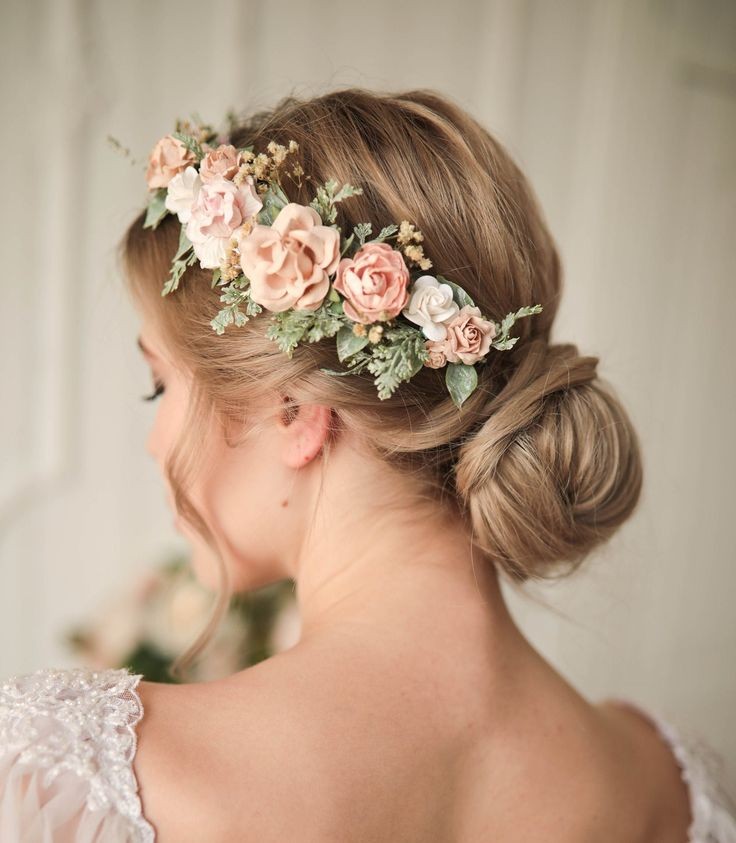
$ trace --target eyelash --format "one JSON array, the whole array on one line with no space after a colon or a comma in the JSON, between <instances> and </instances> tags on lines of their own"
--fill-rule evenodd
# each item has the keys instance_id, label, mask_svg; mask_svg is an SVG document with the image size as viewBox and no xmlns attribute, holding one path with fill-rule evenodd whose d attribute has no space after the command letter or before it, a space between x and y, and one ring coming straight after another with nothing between
<instances>
[{"instance_id":1,"label":"eyelash","mask_svg":"<svg viewBox=\"0 0 736 843\"><path fill-rule=\"evenodd\" d=\"M155 382L155 389L153 393L147 396L143 396L142 400L149 401L155 400L157 398L164 392L164 385L160 382Z\"/></svg>"}]
</instances>

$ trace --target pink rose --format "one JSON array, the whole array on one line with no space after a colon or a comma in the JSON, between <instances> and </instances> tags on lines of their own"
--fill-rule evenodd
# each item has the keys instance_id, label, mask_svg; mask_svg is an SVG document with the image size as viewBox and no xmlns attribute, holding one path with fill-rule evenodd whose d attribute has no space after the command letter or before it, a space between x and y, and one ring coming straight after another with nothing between
<instances>
[{"instance_id":1,"label":"pink rose","mask_svg":"<svg viewBox=\"0 0 736 843\"><path fill-rule=\"evenodd\" d=\"M200 165L199 174L203 182L211 181L220 176L231 181L240 167L240 154L236 148L229 144L223 144L205 155Z\"/></svg>"},{"instance_id":2,"label":"pink rose","mask_svg":"<svg viewBox=\"0 0 736 843\"><path fill-rule=\"evenodd\" d=\"M340 234L336 228L323 225L321 218L315 209L295 203L288 203L280 211L271 225L255 225L249 233L236 237L239 241L240 263L244 274L250 281L250 298L270 311L279 312L293 307L298 310L317 310L329 291L329 277L337 269L340 253Z\"/></svg>"},{"instance_id":3,"label":"pink rose","mask_svg":"<svg viewBox=\"0 0 736 843\"><path fill-rule=\"evenodd\" d=\"M263 204L255 189L252 175L240 186L236 186L233 182L216 175L211 181L202 183L196 195L186 227L186 235L193 245L195 254L204 268L218 268L225 258L226 248L235 231L247 220L259 212Z\"/></svg>"},{"instance_id":4,"label":"pink rose","mask_svg":"<svg viewBox=\"0 0 736 843\"><path fill-rule=\"evenodd\" d=\"M447 363L447 358L445 352L445 339L438 341L426 341L425 345L429 352L429 356L424 365L430 368L443 368Z\"/></svg>"},{"instance_id":5,"label":"pink rose","mask_svg":"<svg viewBox=\"0 0 736 843\"><path fill-rule=\"evenodd\" d=\"M150 155L146 176L149 190L153 190L158 188L167 187L172 178L188 166L197 163L197 158L182 142L170 135L166 135L157 142Z\"/></svg>"},{"instance_id":6,"label":"pink rose","mask_svg":"<svg viewBox=\"0 0 736 843\"><path fill-rule=\"evenodd\" d=\"M344 258L340 261L333 287L345 297L344 311L352 320L365 324L388 320L399 314L409 299L408 287L410 276L402 254L387 243L368 243L360 248L353 258Z\"/></svg>"},{"instance_id":7,"label":"pink rose","mask_svg":"<svg viewBox=\"0 0 736 843\"><path fill-rule=\"evenodd\" d=\"M466 304L453 319L446 324L448 334L443 342L443 350L449 363L462 362L470 366L483 357L488 351L495 334L495 327L493 323L482 318L480 308Z\"/></svg>"}]
</instances>

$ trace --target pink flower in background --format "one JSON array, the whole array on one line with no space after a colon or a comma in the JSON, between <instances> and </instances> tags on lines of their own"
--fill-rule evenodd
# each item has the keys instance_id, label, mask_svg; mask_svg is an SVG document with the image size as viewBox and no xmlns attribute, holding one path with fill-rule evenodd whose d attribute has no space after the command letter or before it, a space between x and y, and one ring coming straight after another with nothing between
<instances>
[{"instance_id":1,"label":"pink flower in background","mask_svg":"<svg viewBox=\"0 0 736 843\"><path fill-rule=\"evenodd\" d=\"M146 177L149 190L167 187L172 178L188 166L197 163L197 158L182 142L170 135L166 135L157 142L150 154Z\"/></svg>"},{"instance_id":2,"label":"pink flower in background","mask_svg":"<svg viewBox=\"0 0 736 843\"><path fill-rule=\"evenodd\" d=\"M345 258L340 261L333 287L345 297L344 312L350 319L363 324L389 320L399 314L409 299L408 287L410 276L402 254L387 243L368 243L361 247L352 258Z\"/></svg>"},{"instance_id":3,"label":"pink flower in background","mask_svg":"<svg viewBox=\"0 0 736 843\"><path fill-rule=\"evenodd\" d=\"M278 312L293 308L299 310L316 310L322 303L329 290L329 276L337 270L340 253L340 235L336 228L323 225L321 218L315 209L295 203L288 203L281 210L271 225L255 225L248 234L237 234L241 268L250 282L250 298L270 311Z\"/></svg>"},{"instance_id":4,"label":"pink flower in background","mask_svg":"<svg viewBox=\"0 0 736 843\"><path fill-rule=\"evenodd\" d=\"M447 325L447 336L441 345L449 363L461 363L472 365L483 357L488 351L495 334L495 328L494 323L482 318L480 308L466 304L459 312Z\"/></svg>"},{"instance_id":5,"label":"pink flower in background","mask_svg":"<svg viewBox=\"0 0 736 843\"><path fill-rule=\"evenodd\" d=\"M232 179L240 167L240 153L232 144L223 144L205 155L200 165L199 174L203 182L212 181L219 176L226 179Z\"/></svg>"},{"instance_id":6,"label":"pink flower in background","mask_svg":"<svg viewBox=\"0 0 736 843\"><path fill-rule=\"evenodd\" d=\"M216 176L211 181L203 182L191 208L191 215L186 227L186 236L192 242L195 254L204 268L217 269L224 260L227 246L235 231L247 220L259 212L263 204L255 189L252 175L240 186L220 176Z\"/></svg>"}]
</instances>

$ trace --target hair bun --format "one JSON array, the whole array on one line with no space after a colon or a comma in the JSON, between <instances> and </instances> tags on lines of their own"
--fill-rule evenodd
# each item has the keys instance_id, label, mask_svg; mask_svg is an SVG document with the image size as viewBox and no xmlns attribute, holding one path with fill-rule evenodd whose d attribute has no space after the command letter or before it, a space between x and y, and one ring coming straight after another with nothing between
<instances>
[{"instance_id":1,"label":"hair bun","mask_svg":"<svg viewBox=\"0 0 736 843\"><path fill-rule=\"evenodd\" d=\"M489 402L487 421L461 446L455 470L457 491L471 518L475 541L517 581L555 576L560 563L569 563L562 573L573 571L593 548L607 539L632 512L640 495L642 472L638 439L630 419L611 388L597 377L597 356L581 356L574 344L548 345L541 337L528 341L517 365L502 390Z\"/></svg>"}]
</instances>

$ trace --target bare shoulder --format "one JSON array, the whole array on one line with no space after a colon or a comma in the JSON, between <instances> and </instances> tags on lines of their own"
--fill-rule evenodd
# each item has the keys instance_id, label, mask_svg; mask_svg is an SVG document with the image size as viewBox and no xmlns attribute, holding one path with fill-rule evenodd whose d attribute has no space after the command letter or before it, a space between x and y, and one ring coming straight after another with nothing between
<instances>
[{"instance_id":1,"label":"bare shoulder","mask_svg":"<svg viewBox=\"0 0 736 843\"><path fill-rule=\"evenodd\" d=\"M431 722L411 724L407 687L367 680L346 664L341 672L333 659L327 661L317 653L301 652L297 655L281 654L223 681L178 685L140 682L139 689L145 713L140 725L135 767L144 814L156 829L160 843L211 840L262 841L293 839L304 841L378 840L388 827L395 829L396 839L426 841L451 839L442 829L443 813L449 804L436 799L434 813L427 811L426 794L442 790L443 767L436 757L427 765L428 756L438 751L430 736ZM388 799L397 788L406 794L405 799ZM345 837L348 827L360 836Z\"/></svg>"},{"instance_id":2,"label":"bare shoulder","mask_svg":"<svg viewBox=\"0 0 736 843\"><path fill-rule=\"evenodd\" d=\"M407 670L404 662L392 669L384 655L377 660L333 645L328 652L305 649L280 654L226 680L181 686L140 683L144 711L135 763L144 813L158 831L158 843L198 841L269 841L298 839L301 843L394 840L404 843L467 843L481 839L503 839L508 843L549 840L571 843L590 840L640 843L675 839L687 819L670 809L683 795L672 757L646 726L603 704L593 705L551 687L498 684L489 691L478 677Z\"/></svg>"},{"instance_id":3,"label":"bare shoulder","mask_svg":"<svg viewBox=\"0 0 736 843\"><path fill-rule=\"evenodd\" d=\"M245 843L289 838L291 822L297 818L299 803L313 797L313 810L317 809L319 765L326 755L313 745L314 724L308 699L287 658L280 660L276 671L270 660L225 680L181 685L142 682L138 685L145 715L138 725L138 747L134 763L144 814L157 830L157 843L209 840L213 843L236 839Z\"/></svg>"},{"instance_id":4,"label":"bare shoulder","mask_svg":"<svg viewBox=\"0 0 736 843\"><path fill-rule=\"evenodd\" d=\"M626 759L629 780L634 790L648 807L647 839L653 841L687 840L687 831L692 820L688 785L678 761L669 745L658 732L655 727L638 713L609 699L604 699L596 706L616 738L617 746L624 750L628 747L628 755L622 754L622 759Z\"/></svg>"}]
</instances>

